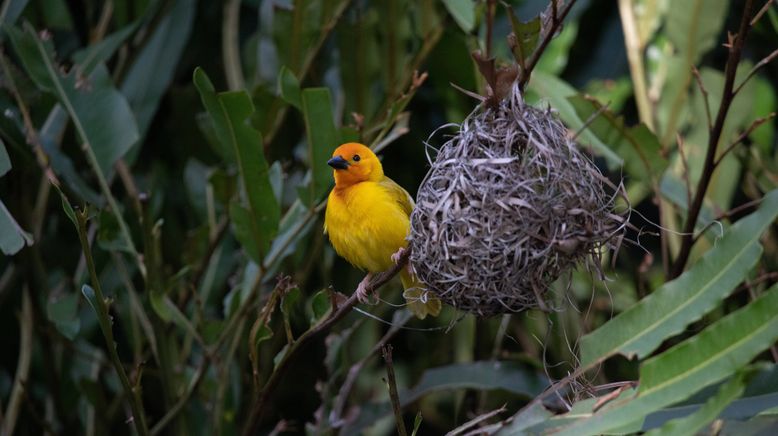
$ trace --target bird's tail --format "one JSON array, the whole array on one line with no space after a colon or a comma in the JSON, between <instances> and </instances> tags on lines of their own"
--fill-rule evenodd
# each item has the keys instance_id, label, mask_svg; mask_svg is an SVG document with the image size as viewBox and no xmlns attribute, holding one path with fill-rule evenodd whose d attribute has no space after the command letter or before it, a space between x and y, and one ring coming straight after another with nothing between
<instances>
[{"instance_id":1,"label":"bird's tail","mask_svg":"<svg viewBox=\"0 0 778 436\"><path fill-rule=\"evenodd\" d=\"M437 316L441 309L441 301L434 293L430 292L422 282L406 267L402 269L400 275L404 291L403 296L408 304L408 308L414 315L420 319L424 319L428 315Z\"/></svg>"}]
</instances>

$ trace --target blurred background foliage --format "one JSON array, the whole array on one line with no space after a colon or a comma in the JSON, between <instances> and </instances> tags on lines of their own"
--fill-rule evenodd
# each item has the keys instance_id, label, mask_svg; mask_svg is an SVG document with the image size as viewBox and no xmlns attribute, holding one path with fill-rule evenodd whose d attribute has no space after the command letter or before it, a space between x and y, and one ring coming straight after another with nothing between
<instances>
[{"instance_id":1,"label":"blurred background foliage","mask_svg":"<svg viewBox=\"0 0 778 436\"><path fill-rule=\"evenodd\" d=\"M765 322L750 329L733 317L727 332L778 331L770 285L778 281L775 195L739 226L733 226L778 185L775 112L778 66L769 57L778 48L778 8L769 5L750 30L735 84L760 67L734 97L721 129L718 160L695 223L700 236L691 247L681 233L700 179L705 177L708 141L726 89L727 31L737 31L744 0L579 0L534 70L524 97L532 104L552 107L613 180L624 179L634 223L603 283L584 270L558 286L558 313L532 312L480 321L447 308L439 318L409 321L395 280L381 294L388 302L351 311L334 323L332 302L352 293L363 274L335 255L322 232L322 212L332 176L325 162L337 144L355 139L381 151L386 173L413 194L425 175L428 137L441 125L461 122L479 103L450 85L482 93L484 85L469 52L485 48L489 2L466 0L264 0L189 1L4 0L1 7L0 180L0 308L0 406L2 432L22 434L240 434L282 432L391 434L395 429L379 345L390 342L406 424L424 434L445 433L483 413L506 407L473 427L509 417L549 385L588 363L604 364L545 403L547 409L564 413L568 402L631 387L640 369L693 339L699 343L734 311ZM769 334L736 353L746 360L639 411L621 411L635 430L686 424L670 420L691 413L701 429L733 400L741 407L718 425L732 434L750 434L778 423L766 410L778 405L778 374L772 366L747 366L750 361L778 359ZM642 306L656 316L675 306L669 296L694 293L676 303L696 306L664 333L627 320L627 326L656 343L632 351L642 362L597 353L592 342L608 343L609 334L579 338L653 292L667 291ZM572 418L529 408L531 414L491 427L516 435L532 424L567 425ZM500 3L495 9L493 52L502 62L513 58L504 37L512 30L508 13ZM525 22L549 6L545 0L512 1L511 10ZM695 273L670 282L685 267L684 245ZM613 430L584 423L578 434ZM432 146L442 144L448 127L429 139ZM600 406L584 401L575 404L591 412ZM718 390L716 382L738 374ZM753 16L766 2L754 2Z\"/></svg>"}]
</instances>

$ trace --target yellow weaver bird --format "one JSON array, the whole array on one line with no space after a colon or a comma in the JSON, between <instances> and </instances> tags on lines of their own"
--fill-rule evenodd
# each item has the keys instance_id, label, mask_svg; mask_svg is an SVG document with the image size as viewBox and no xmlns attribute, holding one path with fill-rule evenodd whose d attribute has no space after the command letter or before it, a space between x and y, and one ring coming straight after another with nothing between
<instances>
[{"instance_id":1,"label":"yellow weaver bird","mask_svg":"<svg viewBox=\"0 0 778 436\"><path fill-rule=\"evenodd\" d=\"M373 274L390 269L397 258L395 254L408 245L406 239L410 230L410 215L414 205L413 200L404 189L384 174L382 166L376 155L367 147L358 143L347 143L337 147L328 163L334 170L335 186L329 195L325 217L324 232L328 234L335 251L353 265L369 273L360 283L356 292L360 301L367 302L367 287ZM441 301L426 289L422 283L417 279L408 265L400 273L405 298L412 313L422 320L428 315L437 316L441 308Z\"/></svg>"}]
</instances>

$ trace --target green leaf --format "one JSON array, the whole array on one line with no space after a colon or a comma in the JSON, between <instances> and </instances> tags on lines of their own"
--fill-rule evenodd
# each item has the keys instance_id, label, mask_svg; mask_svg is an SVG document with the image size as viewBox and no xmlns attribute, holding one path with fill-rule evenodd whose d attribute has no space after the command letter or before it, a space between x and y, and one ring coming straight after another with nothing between
<instances>
[{"instance_id":1,"label":"green leaf","mask_svg":"<svg viewBox=\"0 0 778 436\"><path fill-rule=\"evenodd\" d=\"M252 260L257 263L261 262L261 256L257 242L255 237L253 220L250 211L244 207L237 201L232 201L229 207L229 214L235 236L238 241Z\"/></svg>"},{"instance_id":2,"label":"green leaf","mask_svg":"<svg viewBox=\"0 0 778 436\"><path fill-rule=\"evenodd\" d=\"M537 45L541 29L541 19L539 15L529 21L525 22L520 21L516 15L513 9L510 5L505 5L509 16L515 44L511 44L514 57L522 68L526 65L526 61L531 57Z\"/></svg>"},{"instance_id":3,"label":"green leaf","mask_svg":"<svg viewBox=\"0 0 778 436\"><path fill-rule=\"evenodd\" d=\"M93 288L87 284L82 285L82 293L91 307L95 313L98 319L99 324L103 333L107 336L108 332L110 332L112 327L112 320L107 317L101 315L100 304Z\"/></svg>"},{"instance_id":4,"label":"green leaf","mask_svg":"<svg viewBox=\"0 0 778 436\"><path fill-rule=\"evenodd\" d=\"M708 327L699 334L644 362L640 370L640 385L636 396L615 400L607 404L594 414L571 424L557 434L565 436L599 434L630 424L639 423L648 414L669 405L683 400L705 387L725 379L737 371L778 340L778 313L774 310L778 305L778 284L752 303L726 316Z\"/></svg>"},{"instance_id":5,"label":"green leaf","mask_svg":"<svg viewBox=\"0 0 778 436\"><path fill-rule=\"evenodd\" d=\"M460 27L465 33L469 33L474 30L476 20L475 13L475 2L468 0L443 0L445 7Z\"/></svg>"},{"instance_id":6,"label":"green leaf","mask_svg":"<svg viewBox=\"0 0 778 436\"><path fill-rule=\"evenodd\" d=\"M0 178L13 168L8 154L3 141L0 138Z\"/></svg>"},{"instance_id":7,"label":"green leaf","mask_svg":"<svg viewBox=\"0 0 778 436\"><path fill-rule=\"evenodd\" d=\"M668 422L660 428L647 432L645 436L658 436L670 434L695 434L718 417L721 412L733 401L740 397L745 390L746 384L748 380L755 372L747 369L739 372L732 378L721 386L717 394L709 399L703 406L694 413L688 416L672 420Z\"/></svg>"},{"instance_id":8,"label":"green leaf","mask_svg":"<svg viewBox=\"0 0 778 436\"><path fill-rule=\"evenodd\" d=\"M325 289L319 291L311 297L310 302L312 313L310 320L310 324L313 326L325 318L331 312L332 308L330 294L331 290Z\"/></svg>"},{"instance_id":9,"label":"green leaf","mask_svg":"<svg viewBox=\"0 0 778 436\"><path fill-rule=\"evenodd\" d=\"M14 24L25 8L30 0L8 0L3 2L2 7L0 11L0 25L4 26Z\"/></svg>"},{"instance_id":10,"label":"green leaf","mask_svg":"<svg viewBox=\"0 0 778 436\"><path fill-rule=\"evenodd\" d=\"M668 38L679 52L686 54L689 58L691 64L696 64L703 54L714 47L727 15L729 0L688 0L681 2L671 2L667 13L666 32Z\"/></svg>"},{"instance_id":11,"label":"green leaf","mask_svg":"<svg viewBox=\"0 0 778 436\"><path fill-rule=\"evenodd\" d=\"M580 120L590 121L587 130L592 132L604 143L615 149L624 162L624 167L627 173L637 181L658 181L668 164L666 159L662 157L660 146L657 138L643 123L630 127L625 126L624 117L615 114L590 97L578 94L568 98Z\"/></svg>"},{"instance_id":12,"label":"green leaf","mask_svg":"<svg viewBox=\"0 0 778 436\"><path fill-rule=\"evenodd\" d=\"M262 325L258 330L256 335L254 338L254 347L258 350L261 343L273 337L273 331L266 325Z\"/></svg>"},{"instance_id":13,"label":"green leaf","mask_svg":"<svg viewBox=\"0 0 778 436\"><path fill-rule=\"evenodd\" d=\"M417 435L423 420L422 416L421 411L419 411L416 416L414 420L414 425L412 431L411 436L415 436Z\"/></svg>"},{"instance_id":14,"label":"green leaf","mask_svg":"<svg viewBox=\"0 0 778 436\"><path fill-rule=\"evenodd\" d=\"M75 338L80 329L80 320L78 317L78 293L70 293L58 299L49 301L46 308L47 312L47 316L50 321L54 323L57 329L62 335L71 340Z\"/></svg>"},{"instance_id":15,"label":"green leaf","mask_svg":"<svg viewBox=\"0 0 778 436\"><path fill-rule=\"evenodd\" d=\"M126 153L139 137L136 121L124 96L115 89L105 66L99 65L85 81L74 68L66 75L61 74L59 66L55 62L51 40L43 41L29 25L23 31L10 27L5 28L16 51L30 76L40 88L56 96L70 116L83 143L93 152L95 161L103 175L111 173L114 163Z\"/></svg>"},{"instance_id":16,"label":"green leaf","mask_svg":"<svg viewBox=\"0 0 778 436\"><path fill-rule=\"evenodd\" d=\"M301 90L299 81L292 71L287 68L284 65L279 73L278 80L279 91L282 98L288 103L292 105L299 110L302 110Z\"/></svg>"},{"instance_id":17,"label":"green leaf","mask_svg":"<svg viewBox=\"0 0 778 436\"><path fill-rule=\"evenodd\" d=\"M529 369L515 362L501 361L482 361L470 363L450 365L426 370L419 382L414 388L400 392L399 396L401 405L405 406L418 400L425 395L436 392L466 389L491 390L502 390L528 398L533 397L543 391L548 384L547 379L541 372ZM365 405L356 421L348 429L347 433L355 433L372 424L382 417L391 413L392 409L389 401L375 405Z\"/></svg>"},{"instance_id":18,"label":"green leaf","mask_svg":"<svg viewBox=\"0 0 778 436\"><path fill-rule=\"evenodd\" d=\"M307 135L309 164L311 168L312 179L310 185L310 195L307 199L307 205L311 206L327 192L332 183L332 169L327 165L327 161L331 156L334 150L340 143L339 133L333 121L332 105L329 90L325 88L309 88L302 91L302 105Z\"/></svg>"},{"instance_id":19,"label":"green leaf","mask_svg":"<svg viewBox=\"0 0 778 436\"><path fill-rule=\"evenodd\" d=\"M6 255L12 255L16 253L26 245L32 245L33 241L32 235L24 231L9 212L4 203L0 199L0 250Z\"/></svg>"},{"instance_id":20,"label":"green leaf","mask_svg":"<svg viewBox=\"0 0 778 436\"><path fill-rule=\"evenodd\" d=\"M285 316L289 316L291 314L301 297L301 293L299 288L293 288L286 293L282 298L280 308L282 312Z\"/></svg>"},{"instance_id":21,"label":"green leaf","mask_svg":"<svg viewBox=\"0 0 778 436\"><path fill-rule=\"evenodd\" d=\"M676 279L665 284L634 306L618 315L596 330L581 339L581 366L588 367L616 354L645 357L659 346L665 339L681 332L689 324L697 320L713 308L747 277L748 273L763 252L758 241L762 233L778 216L778 189L765 195L759 210L735 223L714 248L708 252L689 270Z\"/></svg>"},{"instance_id":22,"label":"green leaf","mask_svg":"<svg viewBox=\"0 0 778 436\"><path fill-rule=\"evenodd\" d=\"M197 9L195 0L174 0L169 8L169 12L154 26L154 30L133 63L129 68L121 86L121 92L126 96L130 106L136 117L140 136L145 137L162 98L168 91L172 82L181 57L191 34Z\"/></svg>"},{"instance_id":23,"label":"green leaf","mask_svg":"<svg viewBox=\"0 0 778 436\"><path fill-rule=\"evenodd\" d=\"M115 215L107 210L101 210L99 214L99 224L97 236L97 242L100 247L107 251L123 251L128 253L132 253L131 248L127 245L126 241L122 236L118 222Z\"/></svg>"},{"instance_id":24,"label":"green leaf","mask_svg":"<svg viewBox=\"0 0 778 436\"><path fill-rule=\"evenodd\" d=\"M231 217L240 220L234 225L243 227L239 238L255 262L260 263L262 254L267 252L278 228L280 217L280 208L273 191L269 178L269 168L264 156L262 138L259 132L252 128L247 121L254 111L254 107L250 97L245 91L216 93L212 84L202 69L197 68L194 73L194 82L200 93L203 104L209 113L218 137L224 148L229 148L235 156L243 188L241 191L242 203L240 208L230 205Z\"/></svg>"},{"instance_id":25,"label":"green leaf","mask_svg":"<svg viewBox=\"0 0 778 436\"><path fill-rule=\"evenodd\" d=\"M675 138L676 128L681 120L689 89L693 82L692 67L698 63L702 56L716 44L716 39L720 32L727 15L729 0L690 0L671 2L667 11L666 34L677 52L663 60L668 64L667 76L658 106L657 116L659 121L662 144L668 144Z\"/></svg>"},{"instance_id":26,"label":"green leaf","mask_svg":"<svg viewBox=\"0 0 778 436\"><path fill-rule=\"evenodd\" d=\"M596 154L603 156L608 164L609 168L616 168L623 165L624 161L611 148L588 129L582 130L587 119L582 119L576 112L575 108L568 99L578 93L571 85L556 77L541 71L534 71L528 89L547 101L558 113L560 118L568 128L574 131L581 131L579 141L590 145Z\"/></svg>"},{"instance_id":27,"label":"green leaf","mask_svg":"<svg viewBox=\"0 0 778 436\"><path fill-rule=\"evenodd\" d=\"M84 75L88 75L97 67L111 58L114 54L137 29L142 22L137 21L107 36L100 41L81 50L74 54L73 59L78 65L79 73Z\"/></svg>"},{"instance_id":28,"label":"green leaf","mask_svg":"<svg viewBox=\"0 0 778 436\"><path fill-rule=\"evenodd\" d=\"M75 212L67 197L65 195L60 189L60 188L55 186L55 187L59 193L61 199L62 207L66 215L76 228L78 228L78 223Z\"/></svg>"}]
</instances>

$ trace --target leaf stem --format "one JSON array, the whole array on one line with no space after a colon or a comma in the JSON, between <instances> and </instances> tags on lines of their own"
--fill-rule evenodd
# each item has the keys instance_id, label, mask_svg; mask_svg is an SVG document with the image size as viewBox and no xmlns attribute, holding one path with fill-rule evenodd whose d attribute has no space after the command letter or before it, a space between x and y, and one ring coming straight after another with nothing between
<instances>
[{"instance_id":1,"label":"leaf stem","mask_svg":"<svg viewBox=\"0 0 778 436\"><path fill-rule=\"evenodd\" d=\"M129 400L133 415L133 420L137 433L141 436L148 436L148 430L141 400L139 387L132 386L118 354L117 347L112 330L112 319L109 313L108 303L102 291L87 235L86 225L88 212L84 210L76 212L77 226L78 233L95 293L94 306L99 323L106 342L106 347L113 365L119 377L125 393Z\"/></svg>"}]
</instances>

